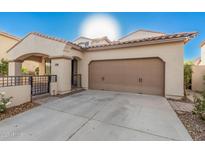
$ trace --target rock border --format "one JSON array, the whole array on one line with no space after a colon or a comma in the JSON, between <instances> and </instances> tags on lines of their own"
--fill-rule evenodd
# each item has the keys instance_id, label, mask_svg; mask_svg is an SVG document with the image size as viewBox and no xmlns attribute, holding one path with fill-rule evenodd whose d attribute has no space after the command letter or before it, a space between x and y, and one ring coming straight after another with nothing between
<instances>
[{"instance_id":1,"label":"rock border","mask_svg":"<svg viewBox=\"0 0 205 154\"><path fill-rule=\"evenodd\" d=\"M6 111L1 113L0 114L0 121L7 118L14 116L20 113L24 112L40 105L34 102L28 102L17 106L16 106L6 109Z\"/></svg>"}]
</instances>

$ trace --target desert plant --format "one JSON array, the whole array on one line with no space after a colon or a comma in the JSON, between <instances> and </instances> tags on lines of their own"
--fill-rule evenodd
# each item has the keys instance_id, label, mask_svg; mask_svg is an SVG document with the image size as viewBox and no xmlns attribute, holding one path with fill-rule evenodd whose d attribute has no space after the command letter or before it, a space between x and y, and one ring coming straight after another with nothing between
<instances>
[{"instance_id":1,"label":"desert plant","mask_svg":"<svg viewBox=\"0 0 205 154\"><path fill-rule=\"evenodd\" d=\"M1 59L0 64L0 75L8 75L8 61L4 60L5 59Z\"/></svg>"},{"instance_id":2,"label":"desert plant","mask_svg":"<svg viewBox=\"0 0 205 154\"><path fill-rule=\"evenodd\" d=\"M7 105L11 104L10 99L11 101L12 97L5 97L5 93L4 92L0 92L0 112L4 112L6 109Z\"/></svg>"},{"instance_id":3,"label":"desert plant","mask_svg":"<svg viewBox=\"0 0 205 154\"><path fill-rule=\"evenodd\" d=\"M201 115L200 116L204 121L205 119L205 89L202 93L202 96L200 97L194 96L194 102L195 104L193 112L195 114ZM205 82L205 76L203 77L204 79Z\"/></svg>"},{"instance_id":4,"label":"desert plant","mask_svg":"<svg viewBox=\"0 0 205 154\"><path fill-rule=\"evenodd\" d=\"M185 89L190 89L191 87L192 74L193 70L192 72L193 62L192 61L188 61L184 63L184 85Z\"/></svg>"},{"instance_id":5,"label":"desert plant","mask_svg":"<svg viewBox=\"0 0 205 154\"><path fill-rule=\"evenodd\" d=\"M201 98L195 96L194 100L195 106L193 112L195 114L201 115L200 116L204 121L205 119L205 96L201 96L203 97ZM205 95L204 93L203 95Z\"/></svg>"}]
</instances>

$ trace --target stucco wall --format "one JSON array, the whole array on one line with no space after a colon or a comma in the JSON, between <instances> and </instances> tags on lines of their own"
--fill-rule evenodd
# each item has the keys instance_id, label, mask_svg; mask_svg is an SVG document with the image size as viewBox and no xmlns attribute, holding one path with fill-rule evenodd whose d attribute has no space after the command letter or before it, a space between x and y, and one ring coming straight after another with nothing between
<instances>
[{"instance_id":1,"label":"stucco wall","mask_svg":"<svg viewBox=\"0 0 205 154\"><path fill-rule=\"evenodd\" d=\"M57 95L58 93L58 86L57 82L51 82L50 85L50 95L53 96Z\"/></svg>"},{"instance_id":2,"label":"stucco wall","mask_svg":"<svg viewBox=\"0 0 205 154\"><path fill-rule=\"evenodd\" d=\"M204 44L201 48L201 61L200 65L205 65L205 46Z\"/></svg>"},{"instance_id":3,"label":"stucco wall","mask_svg":"<svg viewBox=\"0 0 205 154\"><path fill-rule=\"evenodd\" d=\"M72 43L78 44L82 42L87 42L91 43L92 40L90 39L79 37L81 38L79 38Z\"/></svg>"},{"instance_id":4,"label":"stucco wall","mask_svg":"<svg viewBox=\"0 0 205 154\"><path fill-rule=\"evenodd\" d=\"M1 35L0 36L0 59L4 58L5 59L9 58L7 56L7 52L6 51L12 47L12 46L18 42L17 40L11 38Z\"/></svg>"},{"instance_id":5,"label":"stucco wall","mask_svg":"<svg viewBox=\"0 0 205 154\"><path fill-rule=\"evenodd\" d=\"M65 47L65 44L60 42L44 38L41 37L33 34L31 34L27 37L20 43L14 48L8 52L8 56L9 60L13 60L23 55L35 53L39 53L47 55L52 57L53 56L61 56L63 55L63 51Z\"/></svg>"},{"instance_id":6,"label":"stucco wall","mask_svg":"<svg viewBox=\"0 0 205 154\"><path fill-rule=\"evenodd\" d=\"M95 46L96 45L109 44L106 40L102 39L100 40L93 40L91 43L91 45Z\"/></svg>"},{"instance_id":7,"label":"stucco wall","mask_svg":"<svg viewBox=\"0 0 205 154\"><path fill-rule=\"evenodd\" d=\"M184 44L183 42L179 42L177 43L169 43L153 45L125 48L108 50L100 51L93 51L85 52L85 56L81 63L82 71L82 84L84 88L88 88L88 67L89 63L93 60L119 59L139 58L152 57L160 57L165 63L165 94L167 97L172 96L183 96L184 94L183 85L183 55L184 47L183 49Z\"/></svg>"},{"instance_id":8,"label":"stucco wall","mask_svg":"<svg viewBox=\"0 0 205 154\"><path fill-rule=\"evenodd\" d=\"M195 91L203 91L205 88L205 81L203 80L203 76L205 76L205 65L201 65L199 66L195 66L193 67L192 82L192 90Z\"/></svg>"},{"instance_id":9,"label":"stucco wall","mask_svg":"<svg viewBox=\"0 0 205 154\"><path fill-rule=\"evenodd\" d=\"M83 59L84 57L84 53L81 51L80 51L73 49L68 45L66 45L64 49L64 55L72 58L75 57L80 58L78 59Z\"/></svg>"},{"instance_id":10,"label":"stucco wall","mask_svg":"<svg viewBox=\"0 0 205 154\"><path fill-rule=\"evenodd\" d=\"M71 61L70 59L66 59L60 58L62 59L52 59L51 62L51 74L56 75L57 75L57 82L58 94L62 94L70 92L71 88Z\"/></svg>"},{"instance_id":11,"label":"stucco wall","mask_svg":"<svg viewBox=\"0 0 205 154\"><path fill-rule=\"evenodd\" d=\"M4 87L0 87L0 92L4 92L6 93L6 97L11 97L11 96L13 97L11 101L12 103L12 104L8 106L10 107L15 106L31 101L31 86L29 85L21 85L23 86L18 86Z\"/></svg>"}]
</instances>

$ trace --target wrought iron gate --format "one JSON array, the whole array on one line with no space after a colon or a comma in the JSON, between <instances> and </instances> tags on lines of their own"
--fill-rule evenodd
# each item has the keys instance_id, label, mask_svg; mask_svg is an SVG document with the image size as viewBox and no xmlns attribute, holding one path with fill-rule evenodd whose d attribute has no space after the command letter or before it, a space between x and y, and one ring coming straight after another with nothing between
<instances>
[{"instance_id":1,"label":"wrought iron gate","mask_svg":"<svg viewBox=\"0 0 205 154\"><path fill-rule=\"evenodd\" d=\"M29 79L31 79L31 95L33 96L38 95L45 94L50 92L50 83L52 82L56 82L57 80L57 76L55 75L42 75L40 76L33 76Z\"/></svg>"}]
</instances>

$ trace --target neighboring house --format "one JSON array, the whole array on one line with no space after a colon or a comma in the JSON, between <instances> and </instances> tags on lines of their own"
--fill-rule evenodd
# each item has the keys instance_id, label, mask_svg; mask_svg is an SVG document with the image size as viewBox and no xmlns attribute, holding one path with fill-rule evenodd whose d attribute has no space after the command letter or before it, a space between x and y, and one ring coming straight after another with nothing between
<instances>
[{"instance_id":1,"label":"neighboring house","mask_svg":"<svg viewBox=\"0 0 205 154\"><path fill-rule=\"evenodd\" d=\"M203 41L200 46L201 48L201 56L194 61L194 64L192 76L192 89L193 91L197 91L201 92L201 91L205 90L205 82L204 78L205 74L205 41Z\"/></svg>"},{"instance_id":2,"label":"neighboring house","mask_svg":"<svg viewBox=\"0 0 205 154\"><path fill-rule=\"evenodd\" d=\"M9 57L9 75L21 75L19 69L23 61L28 59L32 59L35 61L42 61L42 66L45 66L45 60L50 60L51 69L51 74L57 75L58 86L57 87L58 94L70 93L76 85L74 80L77 75L77 81L83 88L88 89L106 90L121 91L138 93L158 95L164 96L169 98L184 97L184 78L183 74L184 54L184 45L194 37L196 36L197 32L171 34L167 34L156 32L151 32L143 30L133 33L114 42L110 42L99 44L92 44L93 39L86 38L82 37L75 41L71 42L37 33L30 33L26 36L12 48L8 51ZM89 42L88 45L81 45L82 42Z\"/></svg>"},{"instance_id":3,"label":"neighboring house","mask_svg":"<svg viewBox=\"0 0 205 154\"><path fill-rule=\"evenodd\" d=\"M96 45L110 44L111 42L107 37L95 38L94 39L83 37L82 36L78 38L74 41L72 42L82 47L95 46L95 45L98 46Z\"/></svg>"}]
</instances>

